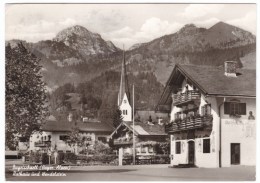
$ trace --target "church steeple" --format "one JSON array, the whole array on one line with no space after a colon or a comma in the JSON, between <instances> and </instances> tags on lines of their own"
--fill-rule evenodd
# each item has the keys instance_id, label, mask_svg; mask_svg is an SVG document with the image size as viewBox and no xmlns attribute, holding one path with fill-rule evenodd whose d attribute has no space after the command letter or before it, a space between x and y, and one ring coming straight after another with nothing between
<instances>
[{"instance_id":1,"label":"church steeple","mask_svg":"<svg viewBox=\"0 0 260 183\"><path fill-rule=\"evenodd\" d=\"M128 85L128 81L126 69L125 58L125 52L123 49L123 60L122 64L121 73L120 85L118 97L118 105L119 107L122 103L124 96L125 93L128 99L129 101L130 99L130 94Z\"/></svg>"},{"instance_id":2,"label":"church steeple","mask_svg":"<svg viewBox=\"0 0 260 183\"><path fill-rule=\"evenodd\" d=\"M123 58L121 74L120 85L118 96L118 104L119 108L121 111L123 119L123 121L132 121L132 108L130 104L130 94L128 85L128 81L126 69L125 56L125 52L123 49Z\"/></svg>"}]
</instances>

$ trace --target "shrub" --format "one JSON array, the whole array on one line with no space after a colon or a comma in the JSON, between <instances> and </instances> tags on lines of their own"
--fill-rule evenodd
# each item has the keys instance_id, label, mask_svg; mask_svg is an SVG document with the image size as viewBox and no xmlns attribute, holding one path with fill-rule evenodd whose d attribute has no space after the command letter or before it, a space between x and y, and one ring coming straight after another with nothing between
<instances>
[{"instance_id":1,"label":"shrub","mask_svg":"<svg viewBox=\"0 0 260 183\"><path fill-rule=\"evenodd\" d=\"M41 161L41 153L37 151L35 152L31 152L29 156L29 161L35 163L40 163Z\"/></svg>"},{"instance_id":2,"label":"shrub","mask_svg":"<svg viewBox=\"0 0 260 183\"><path fill-rule=\"evenodd\" d=\"M57 160L57 164L60 165L64 162L65 155L64 152L58 152Z\"/></svg>"},{"instance_id":3,"label":"shrub","mask_svg":"<svg viewBox=\"0 0 260 183\"><path fill-rule=\"evenodd\" d=\"M49 155L48 157L47 153L42 153L42 164L49 164Z\"/></svg>"},{"instance_id":4,"label":"shrub","mask_svg":"<svg viewBox=\"0 0 260 183\"><path fill-rule=\"evenodd\" d=\"M93 148L88 148L85 153L88 154L98 155L105 154L109 154L113 151L112 150L109 146L108 144L104 144L103 142L99 141L95 141L95 145L94 143Z\"/></svg>"},{"instance_id":5,"label":"shrub","mask_svg":"<svg viewBox=\"0 0 260 183\"><path fill-rule=\"evenodd\" d=\"M118 164L116 160L118 159L118 156L116 155L90 155L86 156L81 155L77 156L77 160L79 160L82 162L80 163L85 163L93 165L94 164L114 164L114 165Z\"/></svg>"},{"instance_id":6,"label":"shrub","mask_svg":"<svg viewBox=\"0 0 260 183\"><path fill-rule=\"evenodd\" d=\"M65 153L64 160L66 162L72 163L75 164L76 162L77 156L73 153L69 152L71 153Z\"/></svg>"}]
</instances>

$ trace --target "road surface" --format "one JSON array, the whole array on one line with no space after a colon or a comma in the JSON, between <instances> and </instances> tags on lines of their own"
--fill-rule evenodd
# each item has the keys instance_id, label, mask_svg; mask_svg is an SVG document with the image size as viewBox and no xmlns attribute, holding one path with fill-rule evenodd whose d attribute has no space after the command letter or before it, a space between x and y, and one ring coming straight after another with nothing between
<instances>
[{"instance_id":1,"label":"road surface","mask_svg":"<svg viewBox=\"0 0 260 183\"><path fill-rule=\"evenodd\" d=\"M130 165L128 166L87 166L83 167L79 166L71 167L71 170L51 171L40 171L41 175L37 177L35 176L13 176L13 172L11 166L6 166L6 180L9 181L71 181L250 181L255 180L255 174L256 170L254 166L234 166L227 168L169 168L168 165ZM44 174L50 175L51 172L61 175L66 175L64 176L41 176Z\"/></svg>"}]
</instances>

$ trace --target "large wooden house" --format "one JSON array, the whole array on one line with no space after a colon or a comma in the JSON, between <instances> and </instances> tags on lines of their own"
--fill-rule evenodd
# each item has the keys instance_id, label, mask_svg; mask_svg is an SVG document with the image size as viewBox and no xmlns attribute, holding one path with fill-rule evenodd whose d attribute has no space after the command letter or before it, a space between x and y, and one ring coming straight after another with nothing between
<instances>
[{"instance_id":1,"label":"large wooden house","mask_svg":"<svg viewBox=\"0 0 260 183\"><path fill-rule=\"evenodd\" d=\"M171 118L165 129L170 136L171 144L171 165L194 165L200 167L228 167L235 164L246 165L256 165L256 140L255 125L256 103L256 70L239 69L235 67L237 62L227 61L223 67L184 65L177 64L173 70L168 80L157 107L158 110L167 110L170 114Z\"/></svg>"},{"instance_id":2,"label":"large wooden house","mask_svg":"<svg viewBox=\"0 0 260 183\"><path fill-rule=\"evenodd\" d=\"M164 125L162 124L155 124L148 122L135 122L134 129L133 127L133 123L131 122L122 122L114 131L110 136L116 149L122 148L123 150L124 155L132 155L133 153L133 138L135 138L136 155L149 155L164 154L163 150L161 148L157 148L157 146L161 143L166 143L168 135L165 132Z\"/></svg>"}]
</instances>

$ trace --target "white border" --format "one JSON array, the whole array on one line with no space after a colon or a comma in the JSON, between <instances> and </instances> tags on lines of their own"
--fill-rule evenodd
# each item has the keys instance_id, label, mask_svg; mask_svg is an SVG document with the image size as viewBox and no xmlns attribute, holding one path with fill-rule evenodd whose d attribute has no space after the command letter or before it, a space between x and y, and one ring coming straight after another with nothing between
<instances>
[{"instance_id":1,"label":"white border","mask_svg":"<svg viewBox=\"0 0 260 183\"><path fill-rule=\"evenodd\" d=\"M5 148L4 142L5 136L5 95L5 54L4 50L5 46L5 4L8 3L132 3L130 4L137 3L178 3L182 4L187 3L209 3L207 4L222 3L226 4L229 3L231 4L236 3L253 3L257 4L257 31L256 35L257 41L257 50L256 59L258 63L259 46L259 19L258 21L259 15L259 2L256 0L215 0L211 1L207 0L188 0L190 1L182 0L184 1L178 0L161 0L163 1L155 0L115 0L111 1L99 0L79 0L75 1L69 0L38 0L40 1L34 0L27 0L23 1L15 0L1 0L0 5L0 54L0 66L1 70L0 75L0 121L1 125L0 126L1 131L0 132L0 139L2 139L2 142L0 150L1 154L0 163L0 180L1 182L5 181L5 158L4 160ZM257 160L256 173L257 178L256 181L257 183L259 180L259 169L260 161L259 155L260 151L259 150L260 146L259 139L260 135L259 134L259 125L256 119L257 131L257 155L256 162ZM257 97L257 101L256 105L257 109L257 117L260 113L259 106L259 98ZM257 96L259 95L259 81L258 76L259 76L258 72L257 73ZM257 71L260 69L260 65L256 63Z\"/></svg>"}]
</instances>

